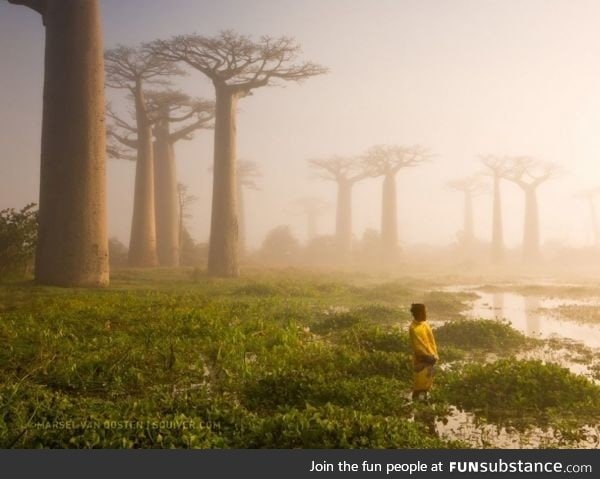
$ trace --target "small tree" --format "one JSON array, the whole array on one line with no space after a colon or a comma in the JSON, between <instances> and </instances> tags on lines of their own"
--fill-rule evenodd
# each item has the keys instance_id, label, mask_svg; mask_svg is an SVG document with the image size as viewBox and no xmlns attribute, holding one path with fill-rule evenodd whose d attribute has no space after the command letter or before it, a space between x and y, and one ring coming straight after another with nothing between
<instances>
[{"instance_id":1,"label":"small tree","mask_svg":"<svg viewBox=\"0 0 600 479\"><path fill-rule=\"evenodd\" d=\"M8 277L20 277L26 274L32 268L37 240L38 216L34 203L27 205L19 211L12 209L8 209L0 210L0 279L4 279Z\"/></svg>"},{"instance_id":2,"label":"small tree","mask_svg":"<svg viewBox=\"0 0 600 479\"><path fill-rule=\"evenodd\" d=\"M249 160L240 160L237 164L237 201L238 210L239 238L238 245L240 257L244 257L246 253L246 222L245 199L244 190L252 190L256 191L260 189L258 185L257 180L262 176L260 168L256 162Z\"/></svg>"},{"instance_id":3,"label":"small tree","mask_svg":"<svg viewBox=\"0 0 600 479\"><path fill-rule=\"evenodd\" d=\"M260 253L261 257L267 261L285 264L297 262L300 247L298 241L293 235L288 225L280 225L268 232L262 245Z\"/></svg>"},{"instance_id":4,"label":"small tree","mask_svg":"<svg viewBox=\"0 0 600 479\"><path fill-rule=\"evenodd\" d=\"M191 205L199 199L196 196L189 194L189 190L188 186L182 183L178 183L177 188L178 207L179 217L178 221L180 248L183 246L184 234L187 230L186 221L192 217L191 213L189 212Z\"/></svg>"}]
</instances>

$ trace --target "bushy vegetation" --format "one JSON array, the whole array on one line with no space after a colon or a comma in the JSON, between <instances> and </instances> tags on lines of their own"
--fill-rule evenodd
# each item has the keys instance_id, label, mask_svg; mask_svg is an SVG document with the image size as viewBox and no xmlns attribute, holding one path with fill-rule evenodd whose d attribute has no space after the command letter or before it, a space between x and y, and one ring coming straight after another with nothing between
<instances>
[{"instance_id":1,"label":"bushy vegetation","mask_svg":"<svg viewBox=\"0 0 600 479\"><path fill-rule=\"evenodd\" d=\"M519 361L512 359L506 359L487 364L470 364L446 377L443 394L448 401L468 411L474 412L487 420L520 427L558 425L575 427L596 424L600 421L600 387L594 384L584 377L572 373L567 369L555 364L547 364L537 360Z\"/></svg>"},{"instance_id":2,"label":"bushy vegetation","mask_svg":"<svg viewBox=\"0 0 600 479\"><path fill-rule=\"evenodd\" d=\"M162 290L149 289L148 285L157 286L152 273L144 277L123 270L115 287L101 292L13 286L0 290L0 441L2 447L443 447L460 445L446 442L431 435L423 424L413 421L409 401L411 370L405 333L366 323L371 313L389 322L399 308L358 304L347 292L355 287L335 280L308 281L300 279L226 281L202 279L194 283L184 279L165 282ZM345 300L350 313L358 318L353 326L318 335L309 326L324 320L330 299ZM131 286L137 275L137 289Z\"/></svg>"},{"instance_id":3,"label":"bushy vegetation","mask_svg":"<svg viewBox=\"0 0 600 479\"><path fill-rule=\"evenodd\" d=\"M536 343L533 339L525 337L524 335L512 328L507 322L492 320L460 320L462 321L449 322L440 327L435 330L436 339L442 349L446 346L451 346L470 351L474 350L504 354L509 353L528 344Z\"/></svg>"},{"instance_id":4,"label":"bushy vegetation","mask_svg":"<svg viewBox=\"0 0 600 479\"><path fill-rule=\"evenodd\" d=\"M133 448L160 447L302 447L306 448L381 447L466 447L464 443L440 439L435 432L435 419L443 420L451 403L498 420L505 418L490 411L522 410L529 402L538 413L552 406L556 417L576 417L581 425L588 416L582 399L574 409L575 397L594 396L596 387L550 367L515 361L484 366L448 362L466 358L474 344L456 328L464 328L467 322L450 323L437 330L442 357L433 404L417 408L411 402L412 364L407 332L410 300L423 293L411 284L355 282L344 276L267 272L235 280L208 279L200 274L194 279L175 270L141 272L122 270L115 275L111 288L100 291L48 288L16 284L0 287L0 447L100 447ZM475 332L485 338L476 346L490 352L515 335L489 321ZM543 389L564 389L576 385L572 395L542 399ZM525 379L517 383L501 376L513 374ZM511 384L520 399L504 397L512 394Z\"/></svg>"},{"instance_id":5,"label":"bushy vegetation","mask_svg":"<svg viewBox=\"0 0 600 479\"><path fill-rule=\"evenodd\" d=\"M30 204L18 211L12 208L8 209L0 210L0 279L20 278L26 275L32 267L37 239L37 211L34 204Z\"/></svg>"}]
</instances>

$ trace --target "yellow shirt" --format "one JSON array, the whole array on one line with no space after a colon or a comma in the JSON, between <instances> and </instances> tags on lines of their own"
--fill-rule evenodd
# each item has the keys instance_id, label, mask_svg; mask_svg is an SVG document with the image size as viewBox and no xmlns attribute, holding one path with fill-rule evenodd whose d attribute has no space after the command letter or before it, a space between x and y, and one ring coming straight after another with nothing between
<instances>
[{"instance_id":1,"label":"yellow shirt","mask_svg":"<svg viewBox=\"0 0 600 479\"><path fill-rule=\"evenodd\" d=\"M413 352L413 360L416 365L419 361L419 357L426 356L433 356L437 359L439 359L436 345L431 328L426 321L413 321L409 328L409 334L411 345Z\"/></svg>"}]
</instances>

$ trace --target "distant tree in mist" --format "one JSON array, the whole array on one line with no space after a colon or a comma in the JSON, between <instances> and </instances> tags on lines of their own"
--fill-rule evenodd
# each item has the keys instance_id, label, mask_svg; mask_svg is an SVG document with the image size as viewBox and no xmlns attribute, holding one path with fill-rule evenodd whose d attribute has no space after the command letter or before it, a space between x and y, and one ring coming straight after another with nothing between
<instances>
[{"instance_id":1,"label":"distant tree in mist","mask_svg":"<svg viewBox=\"0 0 600 479\"><path fill-rule=\"evenodd\" d=\"M208 247L206 243L197 243L192 237L189 232L187 221L192 218L191 209L192 205L199 199L195 196L190 194L188 186L182 183L178 183L178 201L179 223L180 261L180 266L187 266L198 267L206 263Z\"/></svg>"},{"instance_id":2,"label":"distant tree in mist","mask_svg":"<svg viewBox=\"0 0 600 479\"><path fill-rule=\"evenodd\" d=\"M190 194L188 186L180 182L177 185L178 216L178 228L179 232L178 236L179 242L179 249L181 249L185 230L187 230L186 221L192 217L190 210L191 205L199 199L195 196Z\"/></svg>"},{"instance_id":3,"label":"distant tree in mist","mask_svg":"<svg viewBox=\"0 0 600 479\"><path fill-rule=\"evenodd\" d=\"M525 196L525 208L523 242L523 259L529 262L535 262L539 260L541 256L540 251L540 238L539 211L537 199L537 189L544 183L561 175L561 170L558 166L552 163L539 161L529 157L523 156L519 157L510 157L510 167L506 175L506 178L521 187Z\"/></svg>"},{"instance_id":4,"label":"distant tree in mist","mask_svg":"<svg viewBox=\"0 0 600 479\"><path fill-rule=\"evenodd\" d=\"M492 155L483 155L480 159L485 168L485 174L491 176L493 181L493 204L492 227L492 236L491 251L492 263L499 264L504 261L505 253L503 230L502 208L500 183L502 179L506 177L510 169L509 160L503 157Z\"/></svg>"},{"instance_id":5,"label":"distant tree in mist","mask_svg":"<svg viewBox=\"0 0 600 479\"><path fill-rule=\"evenodd\" d=\"M115 237L111 237L109 240L109 261L111 268L121 268L127 266L128 260L128 249L119 239Z\"/></svg>"},{"instance_id":6,"label":"distant tree in mist","mask_svg":"<svg viewBox=\"0 0 600 479\"><path fill-rule=\"evenodd\" d=\"M453 180L447 183L448 187L463 194L464 198L464 207L463 228L462 232L461 245L467 253L471 251L476 239L475 237L473 207L473 196L486 192L486 186L481 177L477 176L470 177Z\"/></svg>"},{"instance_id":7,"label":"distant tree in mist","mask_svg":"<svg viewBox=\"0 0 600 479\"><path fill-rule=\"evenodd\" d=\"M287 210L293 215L301 215L306 218L307 232L307 241L310 241L317 236L317 224L318 218L322 215L329 209L330 205L328 202L320 198L314 197L304 197L294 200L291 204L290 208Z\"/></svg>"},{"instance_id":8,"label":"distant tree in mist","mask_svg":"<svg viewBox=\"0 0 600 479\"><path fill-rule=\"evenodd\" d=\"M296 63L300 50L299 45L289 38L283 37L275 39L267 36L255 40L231 31L225 31L212 37L194 34L178 36L166 41L161 40L150 43L146 49L151 55L173 63L182 63L206 75L213 83L216 95L213 194L208 266L208 273L213 276L234 277L239 275L239 225L236 192L237 187L236 172L236 117L238 100L251 94L252 90L271 85L279 81L299 81L327 72L323 66L308 62Z\"/></svg>"},{"instance_id":9,"label":"distant tree in mist","mask_svg":"<svg viewBox=\"0 0 600 479\"><path fill-rule=\"evenodd\" d=\"M237 187L237 200L238 214L239 236L238 240L239 256L243 258L246 254L246 226L245 195L244 190L248 189L256 191L260 189L258 185L257 181L262 175L259 167L256 162L249 160L241 160L237 162L237 173L236 177Z\"/></svg>"},{"instance_id":10,"label":"distant tree in mist","mask_svg":"<svg viewBox=\"0 0 600 479\"><path fill-rule=\"evenodd\" d=\"M387 260L394 260L398 254L398 230L396 176L401 169L418 166L429 160L430 156L424 148L419 146L408 147L391 145L378 145L369 149L363 159L365 169L371 177L383 176L382 193L381 226L381 233L382 253Z\"/></svg>"},{"instance_id":11,"label":"distant tree in mist","mask_svg":"<svg viewBox=\"0 0 600 479\"><path fill-rule=\"evenodd\" d=\"M289 225L280 225L268 232L262 244L260 251L260 255L263 260L280 264L288 264L298 262L300 250L300 245L298 241L292 233Z\"/></svg>"},{"instance_id":12,"label":"distant tree in mist","mask_svg":"<svg viewBox=\"0 0 600 479\"><path fill-rule=\"evenodd\" d=\"M600 246L600 228L598 220L596 205L596 200L600 193L600 188L594 188L581 191L575 195L578 198L583 200L587 203L589 210L590 223L593 236L593 243L595 247Z\"/></svg>"},{"instance_id":13,"label":"distant tree in mist","mask_svg":"<svg viewBox=\"0 0 600 479\"><path fill-rule=\"evenodd\" d=\"M138 48L120 46L105 52L105 65L108 87L129 91L134 102L135 126L128 125L113 114L113 120L118 126L135 135L136 161L134 204L129 251L129 264L135 267L155 267L158 263L156 244L153 137L152 128L156 120L149 111L145 89L147 85L167 85L166 77L182 73L175 65Z\"/></svg>"},{"instance_id":14,"label":"distant tree in mist","mask_svg":"<svg viewBox=\"0 0 600 479\"><path fill-rule=\"evenodd\" d=\"M13 4L24 5L41 14L46 33L45 48L44 97L42 128L38 238L35 259L35 278L39 283L62 286L106 286L109 281L108 248L106 205L106 166L104 112L104 73L101 20L98 0L8 0Z\"/></svg>"},{"instance_id":15,"label":"distant tree in mist","mask_svg":"<svg viewBox=\"0 0 600 479\"><path fill-rule=\"evenodd\" d=\"M326 158L309 160L309 165L315 169L319 178L336 182L337 186L336 221L335 235L338 249L338 253L343 259L347 259L351 250L352 240L352 188L357 182L366 178L368 174L360 163L359 158L349 157L334 156Z\"/></svg>"}]
</instances>

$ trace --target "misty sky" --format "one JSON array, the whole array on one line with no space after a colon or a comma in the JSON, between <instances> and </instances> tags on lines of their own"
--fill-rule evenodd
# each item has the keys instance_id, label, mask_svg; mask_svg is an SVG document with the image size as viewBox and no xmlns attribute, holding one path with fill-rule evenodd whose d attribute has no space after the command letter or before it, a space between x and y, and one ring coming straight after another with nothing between
<instances>
[{"instance_id":1,"label":"misty sky","mask_svg":"<svg viewBox=\"0 0 600 479\"><path fill-rule=\"evenodd\" d=\"M335 185L312 178L305 159L335 154L348 155L360 153L374 144L423 144L437 155L431 164L402 172L398 175L399 231L401 243L447 244L453 242L462 225L462 197L444 186L447 181L480 171L476 156L481 153L524 154L563 165L568 175L540 188L542 239L584 245L591 241L587 205L573 195L582 189L600 185L600 2L593 0L389 0L219 0L102 0L106 48L194 32L209 35L228 28L249 35L292 35L303 47L303 57L330 67L330 74L281 88L263 88L241 101L238 122L238 157L258 162L263 172L262 190L246 193L250 245L259 245L267 231L278 224L290 224L298 237L305 238L304 218L289 215L288 204L300 196L318 196L331 202L331 209L319 221L319 233L333 233ZM39 177L39 146L41 121L44 31L38 14L0 0L0 209L37 201ZM210 211L212 131L204 131L177 147L179 177L199 199L192 209L191 233L198 241L207 241ZM134 163L109 160L109 234L128 242L133 198ZM354 234L360 238L365 228L380 228L381 179L371 179L358 184L354 196ZM509 183L503 184L506 239L511 246L521 241L523 206L522 192ZM491 196L476 198L477 236L487 240L490 235ZM213 98L212 84L195 72L177 83L190 95ZM118 104L123 94L108 90L108 99Z\"/></svg>"}]
</instances>

